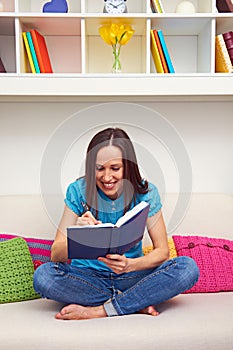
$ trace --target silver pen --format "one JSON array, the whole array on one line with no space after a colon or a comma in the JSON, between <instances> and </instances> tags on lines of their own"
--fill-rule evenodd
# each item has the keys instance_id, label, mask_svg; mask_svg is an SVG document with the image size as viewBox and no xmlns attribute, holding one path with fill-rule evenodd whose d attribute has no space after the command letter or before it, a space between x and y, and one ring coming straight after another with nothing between
<instances>
[{"instance_id":1,"label":"silver pen","mask_svg":"<svg viewBox=\"0 0 233 350\"><path fill-rule=\"evenodd\" d=\"M83 210L82 216L85 212L89 211L89 207L88 206L85 202L81 201L81 205L82 205L84 212Z\"/></svg>"}]
</instances>

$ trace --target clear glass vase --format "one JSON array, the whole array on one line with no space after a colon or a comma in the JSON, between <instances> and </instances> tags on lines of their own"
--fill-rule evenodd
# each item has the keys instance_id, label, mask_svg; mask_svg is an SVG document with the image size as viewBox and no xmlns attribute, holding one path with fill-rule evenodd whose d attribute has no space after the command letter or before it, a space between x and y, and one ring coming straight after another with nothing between
<instances>
[{"instance_id":1,"label":"clear glass vase","mask_svg":"<svg viewBox=\"0 0 233 350\"><path fill-rule=\"evenodd\" d=\"M113 48L114 62L112 68L112 73L121 73L121 69L120 54L121 45L117 44L115 44L114 46L113 44Z\"/></svg>"}]
</instances>

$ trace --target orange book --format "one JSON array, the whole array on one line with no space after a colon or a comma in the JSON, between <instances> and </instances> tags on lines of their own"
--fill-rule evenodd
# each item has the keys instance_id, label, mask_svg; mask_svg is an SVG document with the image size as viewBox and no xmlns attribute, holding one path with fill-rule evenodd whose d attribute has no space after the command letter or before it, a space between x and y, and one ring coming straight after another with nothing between
<instances>
[{"instance_id":1,"label":"orange book","mask_svg":"<svg viewBox=\"0 0 233 350\"><path fill-rule=\"evenodd\" d=\"M52 66L51 64L49 55L45 40L45 38L36 30L30 30L35 50L41 73L53 73Z\"/></svg>"},{"instance_id":2,"label":"orange book","mask_svg":"<svg viewBox=\"0 0 233 350\"><path fill-rule=\"evenodd\" d=\"M162 47L156 30L153 30L153 32L157 46L159 53L161 61L164 71L164 73L169 73L169 72L166 61L164 56Z\"/></svg>"}]
</instances>

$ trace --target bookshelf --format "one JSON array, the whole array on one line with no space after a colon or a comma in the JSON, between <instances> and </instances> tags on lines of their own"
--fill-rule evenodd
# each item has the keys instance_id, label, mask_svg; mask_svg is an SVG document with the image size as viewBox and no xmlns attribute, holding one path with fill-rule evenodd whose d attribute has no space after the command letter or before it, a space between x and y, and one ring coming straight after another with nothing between
<instances>
[{"instance_id":1,"label":"bookshelf","mask_svg":"<svg viewBox=\"0 0 233 350\"><path fill-rule=\"evenodd\" d=\"M42 13L42 7L46 0L2 0L4 11L0 13L0 55L8 73L0 73L0 96L131 96L172 96L185 95L194 96L207 95L216 96L233 95L232 74L223 74L215 73L215 35L228 31L233 30L233 13L218 13L216 9L215 0L191 0L198 11L194 14L180 14L174 12L180 0L162 0L165 13L159 14L150 12L150 0L127 0L128 13L113 17L108 14L103 14L103 0L68 0L69 13ZM53 68L54 74L32 74L29 69L22 38L22 32L36 28L45 37ZM111 47L103 42L98 33L98 28L104 24L118 21L131 24L135 30L134 36L122 50L121 55L122 73L115 75L111 73L113 58ZM158 74L155 69L150 50L150 28L162 29L165 37L176 73L172 75L166 74Z\"/></svg>"}]
</instances>

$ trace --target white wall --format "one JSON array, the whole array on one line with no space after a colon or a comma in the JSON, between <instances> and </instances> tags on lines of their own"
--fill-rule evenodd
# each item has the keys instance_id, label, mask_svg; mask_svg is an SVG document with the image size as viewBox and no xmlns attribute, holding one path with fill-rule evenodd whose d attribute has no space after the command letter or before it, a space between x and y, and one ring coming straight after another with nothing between
<instances>
[{"instance_id":1,"label":"white wall","mask_svg":"<svg viewBox=\"0 0 233 350\"><path fill-rule=\"evenodd\" d=\"M49 147L48 143L55 138L58 146L51 162L62 157L62 165L58 171L52 164L47 167L49 174L45 175L53 178L57 176L64 191L68 183L82 174L84 154L90 138L99 129L108 124L115 125L115 121L126 129L135 142L135 146L138 152L138 157L143 173L150 179L157 182L162 191L175 192L179 191L179 173L183 167L185 172L188 164L180 164L181 160L177 160L172 149L168 150L169 136L166 140L164 135L159 139L161 125L156 130L158 118L163 121L164 128L170 125L171 139L177 137L177 132L183 141L183 145L189 156L193 175L193 192L213 192L233 194L233 102L178 102L142 103L137 106L141 116L140 123L133 111L137 104L120 105L112 104L112 109L108 107L108 116L103 116L105 107L93 106L96 104L78 103L61 103L57 102L45 103L18 103L0 103L0 194L7 194L40 193L40 183L41 163ZM75 141L72 136L64 157L60 149L65 131L66 145L69 132L68 126L73 120L78 137ZM90 105L88 116L92 115L92 122L86 118L87 109L81 113L77 113ZM151 109L155 111L153 120ZM146 158L146 150L151 152ZM121 110L125 111L123 116ZM153 163L153 168L149 165Z\"/></svg>"}]
</instances>

